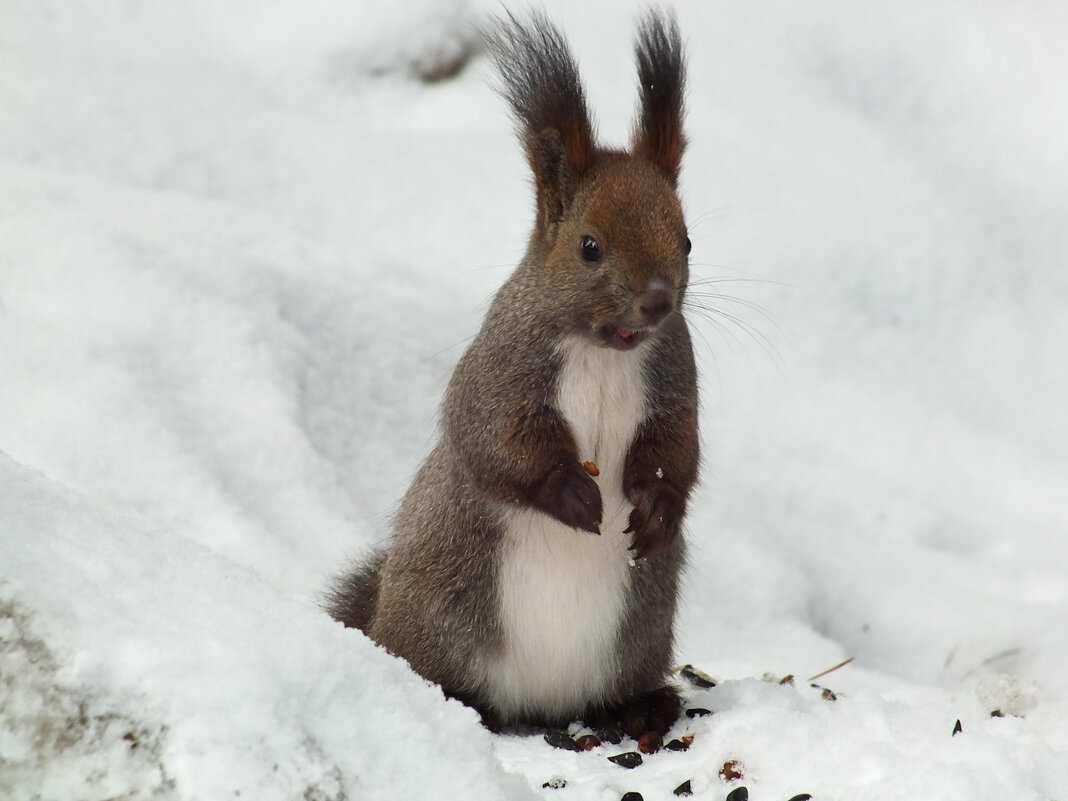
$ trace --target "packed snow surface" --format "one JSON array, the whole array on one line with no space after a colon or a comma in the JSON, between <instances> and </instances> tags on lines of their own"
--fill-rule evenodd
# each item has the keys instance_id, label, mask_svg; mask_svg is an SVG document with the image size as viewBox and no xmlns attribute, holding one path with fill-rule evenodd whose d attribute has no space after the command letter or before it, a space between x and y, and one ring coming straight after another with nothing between
<instances>
[{"instance_id":1,"label":"packed snow surface","mask_svg":"<svg viewBox=\"0 0 1068 801\"><path fill-rule=\"evenodd\" d=\"M689 57L687 150L681 188L693 242L692 323L702 377L703 478L686 525L692 554L678 630L678 657L718 679L716 688L687 687L687 703L714 713L680 721L671 737L694 736L689 751L653 754L631 771L606 760L633 742L571 754L534 737L498 736L357 632L335 625L318 606L330 577L384 536L389 514L433 439L439 394L496 288L521 255L533 216L527 169L472 29L497 2L188 2L7 2L0 17L0 798L18 800L539 798L614 801L630 790L661 800L688 779L695 798L719 800L744 785L753 801L938 799L1060 801L1068 799L1068 110L1068 11L1059 3L723 0L677 4ZM636 4L547 2L578 56L602 139L625 143L635 96L631 50ZM742 778L720 776L731 760Z\"/></svg>"}]
</instances>

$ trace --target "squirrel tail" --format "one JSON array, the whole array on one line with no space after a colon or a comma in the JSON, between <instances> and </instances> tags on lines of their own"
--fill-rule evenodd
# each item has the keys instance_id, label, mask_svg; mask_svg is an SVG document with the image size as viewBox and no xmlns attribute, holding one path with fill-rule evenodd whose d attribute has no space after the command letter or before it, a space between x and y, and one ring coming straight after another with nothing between
<instances>
[{"instance_id":1,"label":"squirrel tail","mask_svg":"<svg viewBox=\"0 0 1068 801\"><path fill-rule=\"evenodd\" d=\"M381 572L385 559L385 550L379 550L357 567L337 578L333 586L327 593L324 605L327 611L333 618L349 628L356 628L367 634L367 630L376 610L379 591Z\"/></svg>"}]
</instances>

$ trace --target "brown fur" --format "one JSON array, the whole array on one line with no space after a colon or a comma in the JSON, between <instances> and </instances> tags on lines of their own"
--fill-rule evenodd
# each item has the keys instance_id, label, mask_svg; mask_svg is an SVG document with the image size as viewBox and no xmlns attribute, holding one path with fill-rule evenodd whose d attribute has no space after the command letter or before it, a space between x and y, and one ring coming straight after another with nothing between
<instances>
[{"instance_id":1,"label":"brown fur","mask_svg":"<svg viewBox=\"0 0 1068 801\"><path fill-rule=\"evenodd\" d=\"M413 669L482 711L487 723L564 723L533 711L521 721L501 719L484 694L480 673L501 651L506 634L498 608L499 577L509 510L533 508L573 528L576 537L599 532L604 514L599 486L582 465L569 422L556 404L563 344L576 338L598 346L626 350L630 334L646 339L641 392L646 411L625 456L622 490L633 507L627 530L642 568L628 573L625 602L614 636L617 674L610 689L569 713L639 733L648 728L665 732L679 712L678 694L667 682L673 639L673 623L684 550L681 526L698 467L696 374L689 334L680 310L688 278L686 226L675 186L685 140L682 134L683 61L678 30L672 18L649 14L639 31L638 53L641 99L631 153L598 148L574 62L561 35L543 15L525 24L510 16L488 36L535 180L537 216L524 260L496 295L477 336L458 363L443 401L441 437L401 502L388 544L362 567L337 582L328 602L331 614L408 660ZM586 259L586 237L598 242L598 259Z\"/></svg>"}]
</instances>

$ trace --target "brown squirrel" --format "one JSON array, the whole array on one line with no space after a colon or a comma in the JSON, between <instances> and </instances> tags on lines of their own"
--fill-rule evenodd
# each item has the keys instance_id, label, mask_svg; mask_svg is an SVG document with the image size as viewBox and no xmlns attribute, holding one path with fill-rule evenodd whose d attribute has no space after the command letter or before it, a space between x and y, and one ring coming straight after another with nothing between
<instances>
[{"instance_id":1,"label":"brown squirrel","mask_svg":"<svg viewBox=\"0 0 1068 801\"><path fill-rule=\"evenodd\" d=\"M689 237L677 191L683 136L684 59L678 26L672 16L653 12L642 20L636 45L640 100L629 152L597 146L576 64L561 33L539 12L525 23L510 15L486 36L535 179L537 211L525 258L495 296L481 329L458 363L443 401L441 435L400 504L387 545L333 586L327 608L338 621L361 630L446 692L479 710L490 729L516 724L559 725L578 719L636 737L648 730L664 734L679 716L680 696L669 680L677 593L684 554L681 524L698 469L697 383L691 340L680 310L688 280Z\"/></svg>"}]
</instances>

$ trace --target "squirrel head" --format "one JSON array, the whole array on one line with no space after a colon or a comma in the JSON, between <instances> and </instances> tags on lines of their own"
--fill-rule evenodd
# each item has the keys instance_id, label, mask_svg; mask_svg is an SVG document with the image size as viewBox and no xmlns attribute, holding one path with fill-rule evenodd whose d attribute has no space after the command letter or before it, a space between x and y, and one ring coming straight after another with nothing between
<instances>
[{"instance_id":1,"label":"squirrel head","mask_svg":"<svg viewBox=\"0 0 1068 801\"><path fill-rule=\"evenodd\" d=\"M535 12L526 25L510 14L488 36L489 47L502 77L501 91L513 110L522 144L535 179L537 211L530 252L561 316L597 343L622 350L635 348L678 310L688 281L689 238L677 190L679 169L685 145L683 130L684 59L678 25L672 16L650 11L640 24L636 47L640 98L629 150L598 147L577 67L564 38L543 13Z\"/></svg>"}]
</instances>

